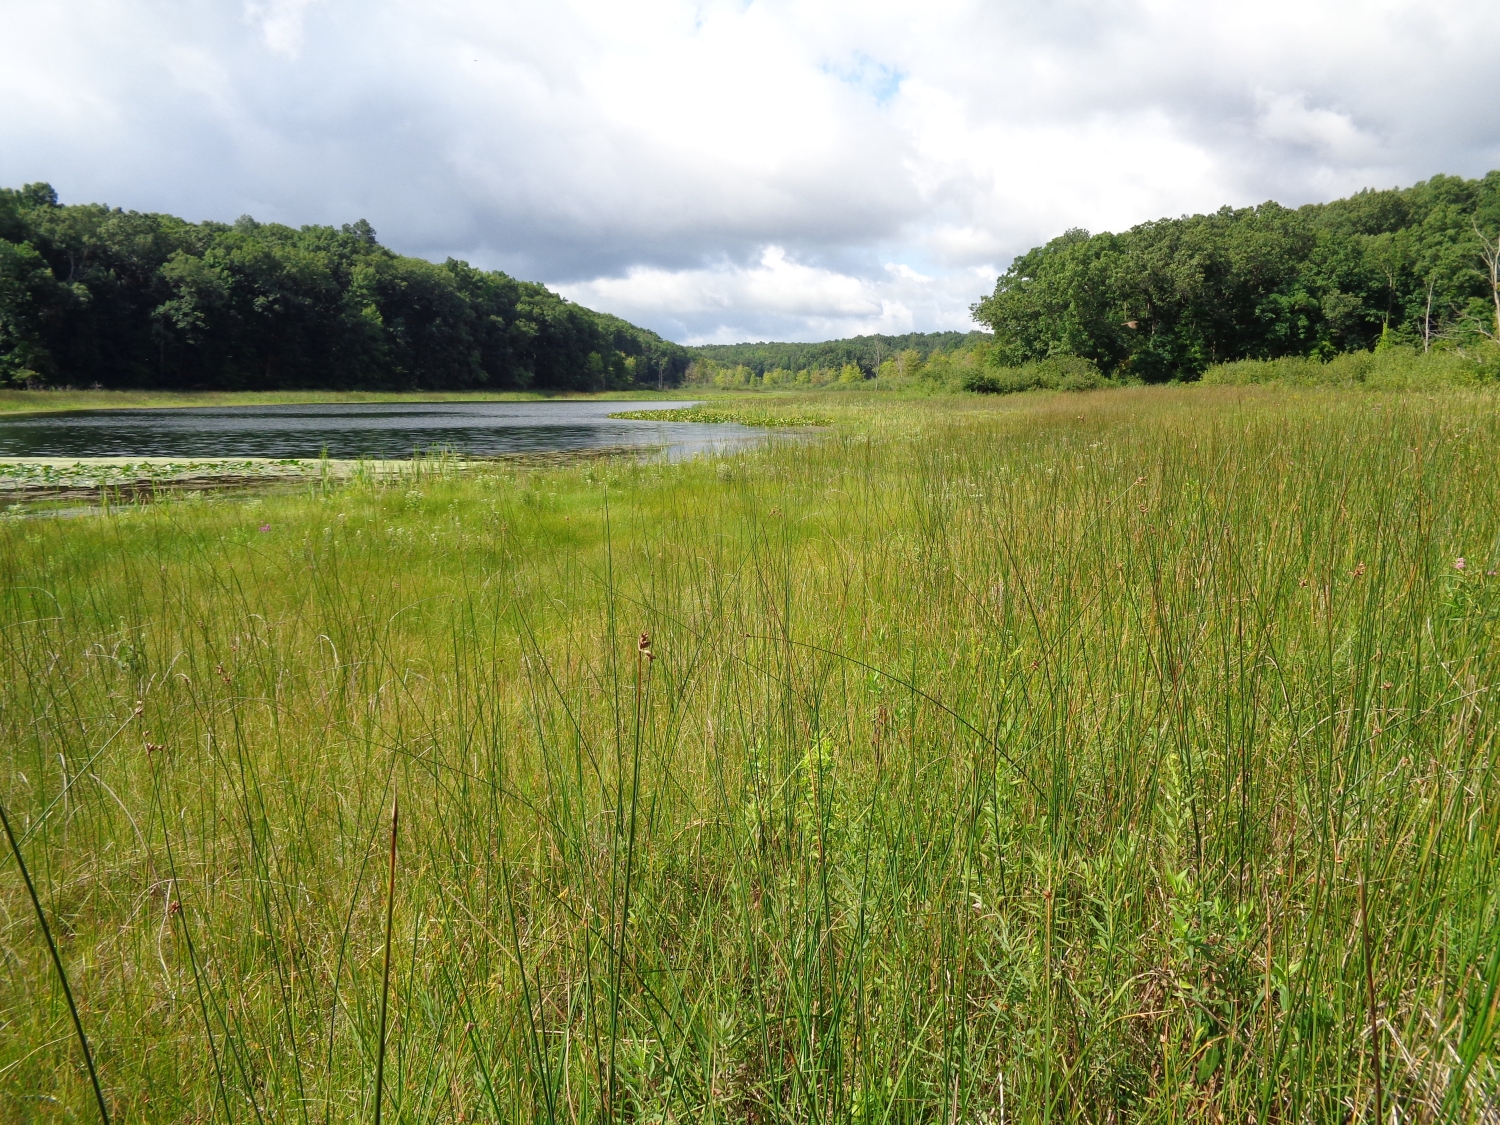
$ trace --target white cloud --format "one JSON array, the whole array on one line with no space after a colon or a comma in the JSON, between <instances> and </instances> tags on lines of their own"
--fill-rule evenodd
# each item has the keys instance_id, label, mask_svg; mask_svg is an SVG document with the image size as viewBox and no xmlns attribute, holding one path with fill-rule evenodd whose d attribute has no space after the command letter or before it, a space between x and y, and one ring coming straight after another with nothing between
<instances>
[{"instance_id":1,"label":"white cloud","mask_svg":"<svg viewBox=\"0 0 1500 1125\"><path fill-rule=\"evenodd\" d=\"M296 59L303 46L305 13L315 0L247 0L245 7L246 20L260 27L265 45L275 53Z\"/></svg>"},{"instance_id":2,"label":"white cloud","mask_svg":"<svg viewBox=\"0 0 1500 1125\"><path fill-rule=\"evenodd\" d=\"M218 219L244 213L294 223L371 219L386 243L410 253L455 255L561 285L568 293L684 339L726 335L811 337L850 329L958 327L1009 257L1069 227L1116 228L1163 215L1277 198L1289 205L1446 172L1474 175L1500 164L1500 74L1492 65L1500 8L1487 0L1457 0L1440 8L1410 0L1072 0L1043 6L1027 0L644 0L629 4L599 0L253 0L238 7L185 0L0 0L0 183L50 179L64 197Z\"/></svg>"},{"instance_id":3,"label":"white cloud","mask_svg":"<svg viewBox=\"0 0 1500 1125\"><path fill-rule=\"evenodd\" d=\"M972 329L966 309L976 287L987 288L995 276L992 266L956 279L933 279L902 263L885 263L885 277L862 277L794 260L783 247L765 246L757 262L749 266L723 262L699 269L669 270L637 267L620 277L606 277L560 286L564 295L577 302L644 319L663 310L675 323L677 337L689 343L730 342L756 334L745 326L764 325L759 338L786 338L790 331L818 340L873 333L900 334L918 330Z\"/></svg>"},{"instance_id":4,"label":"white cloud","mask_svg":"<svg viewBox=\"0 0 1500 1125\"><path fill-rule=\"evenodd\" d=\"M1304 94L1279 94L1262 91L1258 95L1259 110L1254 131L1258 138L1304 146L1330 158L1343 161L1364 160L1377 154L1380 148L1378 139L1363 131L1348 114L1325 108L1308 108Z\"/></svg>"}]
</instances>

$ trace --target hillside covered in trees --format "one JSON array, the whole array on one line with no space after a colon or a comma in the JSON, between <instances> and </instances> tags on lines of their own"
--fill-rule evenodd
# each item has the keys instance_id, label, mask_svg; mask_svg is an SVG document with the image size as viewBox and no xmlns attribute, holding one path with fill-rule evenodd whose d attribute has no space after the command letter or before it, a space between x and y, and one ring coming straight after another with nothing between
<instances>
[{"instance_id":1,"label":"hillside covered in trees","mask_svg":"<svg viewBox=\"0 0 1500 1125\"><path fill-rule=\"evenodd\" d=\"M323 388L596 390L678 383L690 359L683 348L618 318L573 305L546 288L450 259L440 265L382 248L368 223L294 228L242 218L232 224L199 222L96 205L60 205L50 185L34 183L19 190L0 189L0 384L235 389Z\"/></svg>"},{"instance_id":2,"label":"hillside covered in trees","mask_svg":"<svg viewBox=\"0 0 1500 1125\"><path fill-rule=\"evenodd\" d=\"M1017 258L972 312L989 331L873 335L818 343L752 343L685 348L615 317L583 308L540 286L450 259L440 265L382 248L368 223L292 228L244 217L229 225L92 205L60 205L48 184L0 190L0 385L60 385L181 389L478 389L599 390L681 385L740 387L879 385L990 390L1081 384L1112 376L1153 382L1196 377L1213 365L1249 359L1314 358L1400 345L1423 351L1480 348L1500 336L1500 181L1500 170L1477 180L1441 175L1407 189L1369 190L1338 201L1292 209L1274 203L1144 223L1118 234L1073 230Z\"/></svg>"},{"instance_id":3,"label":"hillside covered in trees","mask_svg":"<svg viewBox=\"0 0 1500 1125\"><path fill-rule=\"evenodd\" d=\"M1441 175L1407 189L1365 191L1338 201L1289 209L1275 203L1145 223L1118 234L1072 230L1016 259L998 280L994 293L974 305L975 319L994 330L992 362L1013 367L1066 355L1089 360L1105 373L1154 381L1195 377L1214 363L1295 356L1319 358L1394 344L1426 349L1477 346L1500 337L1500 170L1478 180Z\"/></svg>"},{"instance_id":4,"label":"hillside covered in trees","mask_svg":"<svg viewBox=\"0 0 1500 1125\"><path fill-rule=\"evenodd\" d=\"M1499 170L1477 180L1441 175L1407 189L1369 190L1335 202L1290 209L1275 203L1144 223L1118 234L1073 230L1015 259L990 295L973 306L974 317L991 331L865 336L816 344L764 343L694 347L687 382L731 388L814 386L996 390L1094 386L1111 377L1150 382L1197 378L1211 367L1245 360L1320 359L1395 347L1421 352L1462 351L1490 370L1500 333L1500 179Z\"/></svg>"}]
</instances>

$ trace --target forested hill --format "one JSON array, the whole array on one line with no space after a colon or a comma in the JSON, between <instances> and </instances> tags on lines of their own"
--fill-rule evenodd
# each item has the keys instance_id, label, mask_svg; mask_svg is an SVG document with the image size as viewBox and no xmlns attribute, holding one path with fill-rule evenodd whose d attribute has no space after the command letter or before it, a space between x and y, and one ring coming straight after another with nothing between
<instances>
[{"instance_id":1,"label":"forested hill","mask_svg":"<svg viewBox=\"0 0 1500 1125\"><path fill-rule=\"evenodd\" d=\"M769 342L695 346L687 349L696 359L711 361L715 365L747 368L758 376L774 370L838 369L851 364L872 375L883 362L901 353L915 352L924 361L935 352L953 351L989 337L987 332L948 332L872 335L815 343L787 343Z\"/></svg>"},{"instance_id":2,"label":"forested hill","mask_svg":"<svg viewBox=\"0 0 1500 1125\"><path fill-rule=\"evenodd\" d=\"M382 248L368 223L294 228L242 218L233 224L189 222L166 215L130 212L99 205L59 205L51 186L35 183L18 190L0 189L0 384L233 389L283 388L512 389L592 390L678 383L690 360L684 349L626 321L572 304L543 287L451 259L439 265Z\"/></svg>"},{"instance_id":3,"label":"forested hill","mask_svg":"<svg viewBox=\"0 0 1500 1125\"><path fill-rule=\"evenodd\" d=\"M974 305L975 319L995 331L995 361L1016 365L1065 354L1090 359L1104 371L1153 381L1194 376L1213 363L1240 359L1330 355L1388 344L1464 347L1500 337L1500 276L1496 240L1500 232L1500 175L1500 170L1477 180L1441 175L1407 189L1366 191L1335 202L1290 209L1271 203L1143 224L1119 234L1072 230L1016 259L988 297Z\"/></svg>"}]
</instances>

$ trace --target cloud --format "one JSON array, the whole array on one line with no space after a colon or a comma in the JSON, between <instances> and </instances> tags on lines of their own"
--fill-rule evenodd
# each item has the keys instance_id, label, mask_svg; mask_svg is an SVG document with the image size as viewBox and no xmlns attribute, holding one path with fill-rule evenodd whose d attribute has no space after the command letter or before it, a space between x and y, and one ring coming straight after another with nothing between
<instances>
[{"instance_id":1,"label":"cloud","mask_svg":"<svg viewBox=\"0 0 1500 1125\"><path fill-rule=\"evenodd\" d=\"M1379 140L1361 129L1348 114L1325 108L1308 108L1305 94L1279 94L1263 92L1258 95L1259 108L1253 132L1260 139L1305 147L1331 159L1345 162L1368 159L1380 153Z\"/></svg>"},{"instance_id":2,"label":"cloud","mask_svg":"<svg viewBox=\"0 0 1500 1125\"><path fill-rule=\"evenodd\" d=\"M260 27L266 47L275 53L295 59L301 51L304 37L304 15L314 0L267 0L263 2L249 0L245 5L246 20Z\"/></svg>"},{"instance_id":3,"label":"cloud","mask_svg":"<svg viewBox=\"0 0 1500 1125\"><path fill-rule=\"evenodd\" d=\"M1500 79L1489 48L1500 34L1500 8L1485 0L1460 0L1436 9L1415 0L1066 0L1042 6L1025 0L823 0L558 0L546 5L506 0L253 0L238 7L185 0L1 0L0 183L51 180L64 197L222 220L244 213L296 224L369 218L390 246L430 257L453 255L555 284L571 295L684 339L735 335L807 338L861 327L957 327L1009 258L1068 227L1117 228L1165 215L1276 198L1291 205L1447 172L1474 175L1500 164Z\"/></svg>"},{"instance_id":4,"label":"cloud","mask_svg":"<svg viewBox=\"0 0 1500 1125\"><path fill-rule=\"evenodd\" d=\"M794 260L782 246L766 246L757 262L745 266L723 261L704 268L679 270L637 267L620 277L607 277L559 286L564 296L591 307L609 308L626 317L644 320L666 316L672 336L689 343L723 343L752 337L825 339L872 333L899 334L921 330L972 329L966 307L973 291L992 285L994 268L984 267L958 279L935 280L904 263L885 263L881 276L867 278Z\"/></svg>"}]
</instances>

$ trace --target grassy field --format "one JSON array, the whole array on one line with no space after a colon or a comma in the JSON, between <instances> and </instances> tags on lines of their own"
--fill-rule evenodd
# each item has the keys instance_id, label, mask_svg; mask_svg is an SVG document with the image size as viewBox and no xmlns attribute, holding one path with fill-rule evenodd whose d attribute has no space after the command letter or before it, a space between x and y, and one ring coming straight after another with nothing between
<instances>
[{"instance_id":1,"label":"grassy field","mask_svg":"<svg viewBox=\"0 0 1500 1125\"><path fill-rule=\"evenodd\" d=\"M256 498L117 507L92 519L0 521L0 794L52 928L115 1121L369 1122L379 1093L385 1122L861 1122L1493 1121L1500 1112L1500 794L1496 788L1496 619L1500 612L1500 420L1494 395L1201 387L898 402L827 395L830 432L715 461L411 471ZM99 1116L65 1000L14 858L0 863L0 1120L85 1123ZM390 932L388 1013L380 999Z\"/></svg>"}]
</instances>

